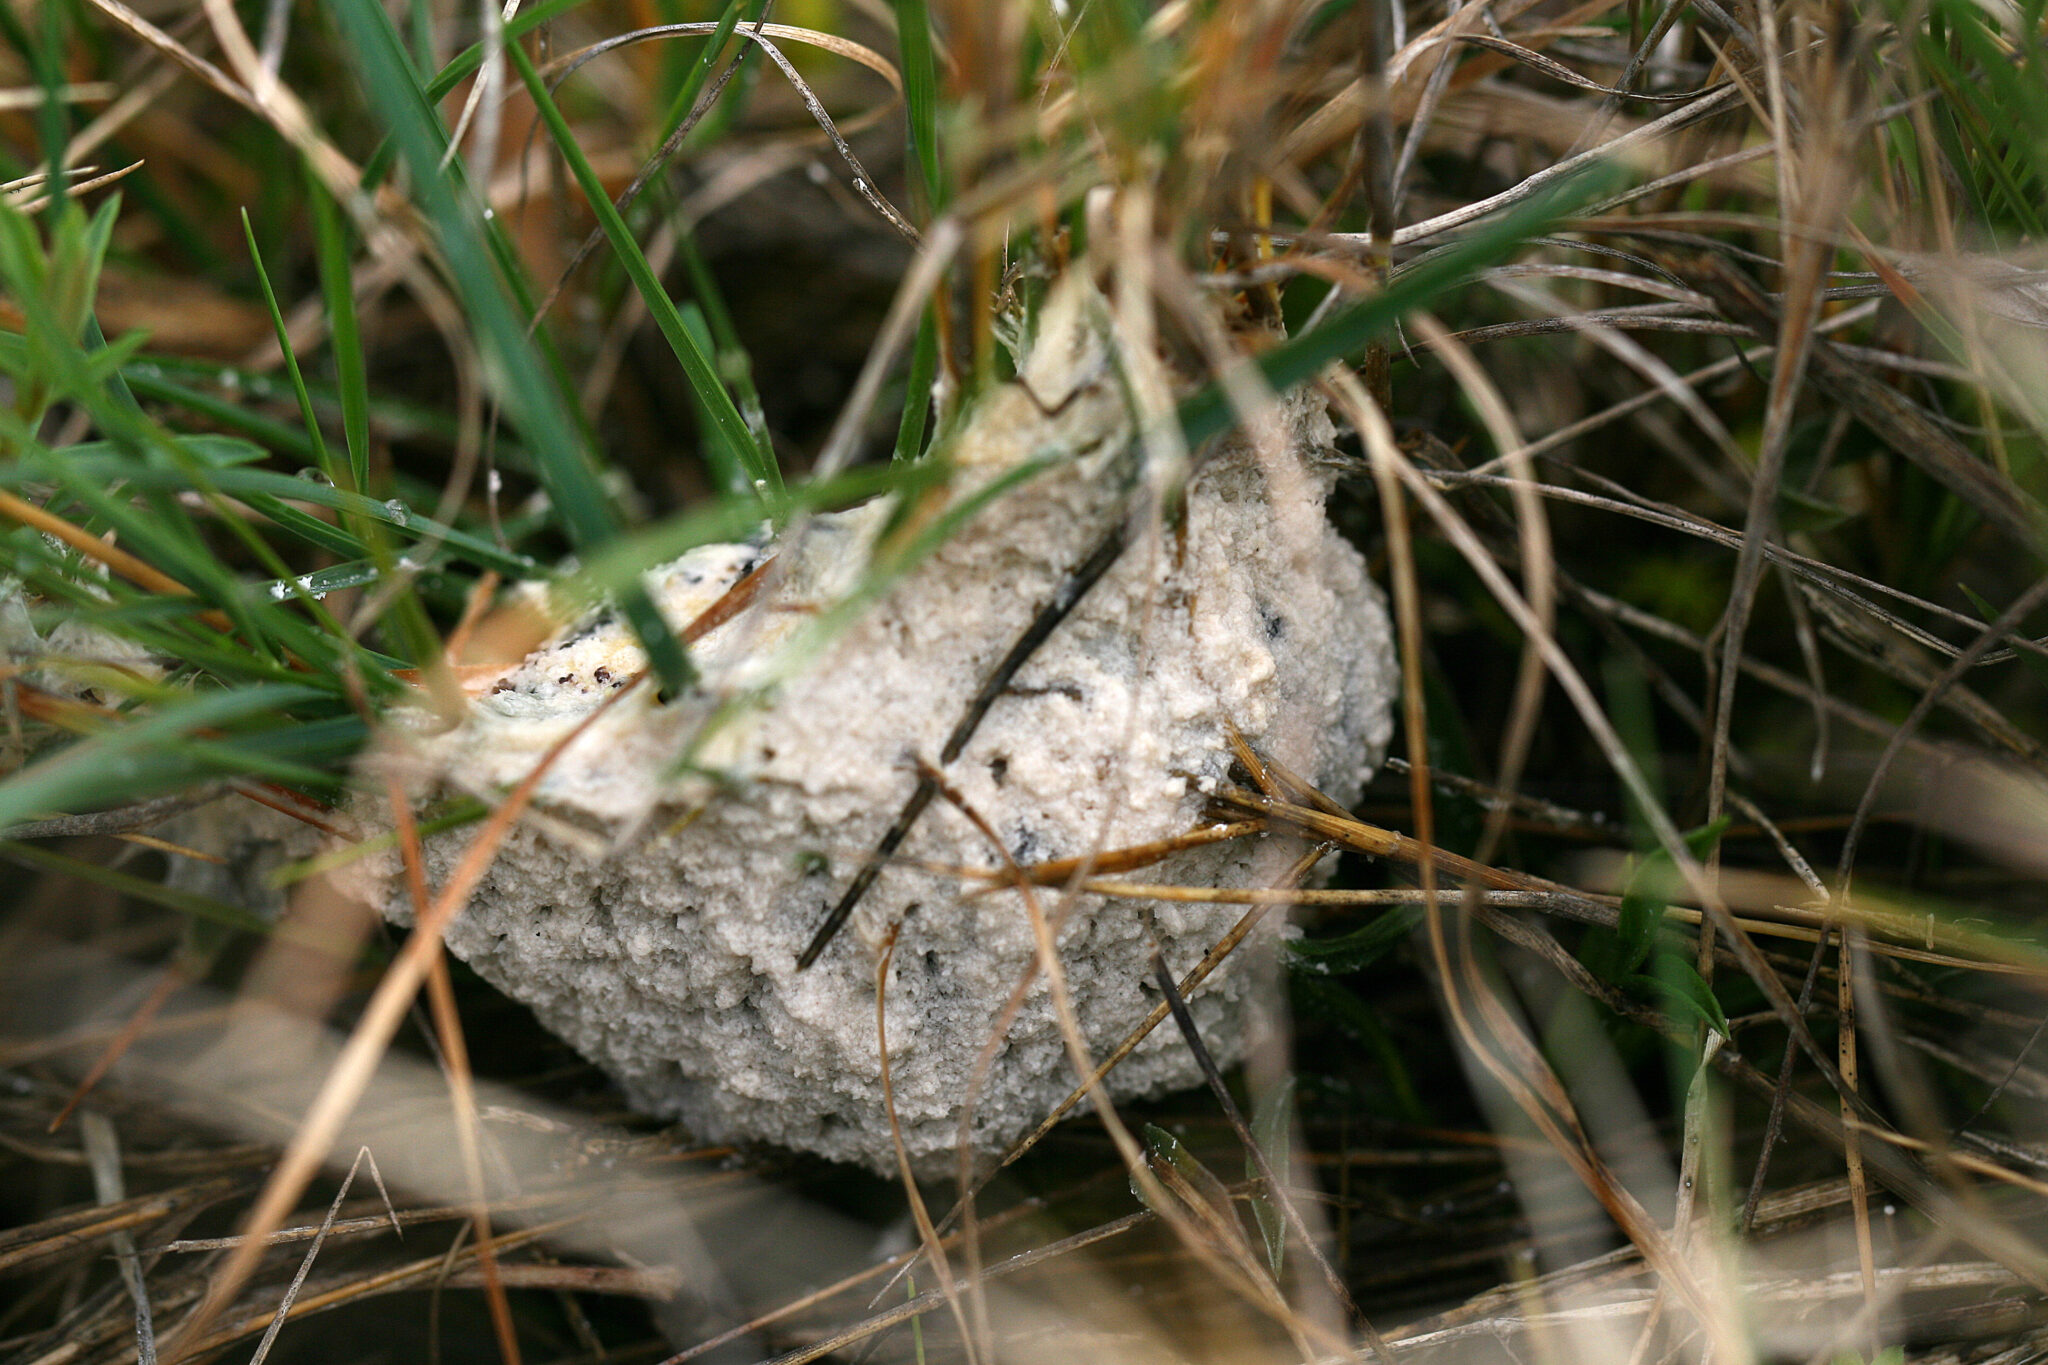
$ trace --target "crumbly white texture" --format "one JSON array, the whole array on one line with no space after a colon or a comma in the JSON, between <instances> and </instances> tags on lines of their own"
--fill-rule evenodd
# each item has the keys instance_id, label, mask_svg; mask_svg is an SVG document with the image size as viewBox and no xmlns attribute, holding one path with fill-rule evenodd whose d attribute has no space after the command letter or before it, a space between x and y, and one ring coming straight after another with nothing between
<instances>
[{"instance_id":1,"label":"crumbly white texture","mask_svg":"<svg viewBox=\"0 0 2048 1365\"><path fill-rule=\"evenodd\" d=\"M162 661L135 642L80 621L60 620L45 637L37 630L19 580L0 580L0 660L24 670L27 681L46 691L69 698L99 700L121 673L148 681L158 681L168 672Z\"/></svg>"},{"instance_id":2,"label":"crumbly white texture","mask_svg":"<svg viewBox=\"0 0 2048 1365\"><path fill-rule=\"evenodd\" d=\"M803 649L824 614L860 581L892 508L886 503L815 519L774 547L710 546L651 573L648 585L673 626L686 626L772 551L776 559L753 605L694 645L705 697L658 707L640 690L611 708L547 770L532 819L517 827L446 940L453 951L613 1076L638 1108L682 1120L704 1139L764 1142L884 1169L894 1164L876 1034L876 967L887 930L899 925L886 984L886 1029L895 1112L913 1161L930 1168L954 1150L971 1092L971 1142L996 1152L1041 1120L1076 1084L1042 976L1004 1016L1036 953L1023 898L934 869L1047 861L1168 838L1193 829L1229 766L1229 726L1343 800L1353 799L1386 744L1395 676L1383 603L1358 554L1325 523L1312 457L1332 436L1319 402L1289 400L1279 464L1239 446L1205 461L1187 488L1184 523L1138 539L1014 678L945 778L1006 845L1000 852L953 804L935 801L824 957L800 974L795 960L916 785L911 756L934 762L969 698L1125 505L1120 458L1131 432L1090 292L1056 293L1022 377L983 400L959 440L953 503L1027 458L1057 456L1056 467L1000 497L821 648ZM644 662L624 625L599 617L529 656L451 732L422 744L440 781L472 791L504 791ZM1092 1053L1108 1051L1157 1003L1140 905L1045 889L1038 904L1060 923L1060 965ZM1256 949L1271 925L1194 993L1192 1010L1209 1048L1225 1066L1240 1054L1253 1003ZM1137 875L1198 886L1270 885L1294 850L1239 841L1181 852ZM1175 975L1187 972L1244 912L1240 905L1158 904L1153 922ZM1150 1096L1200 1081L1187 1047L1167 1024L1111 1074L1116 1097ZM456 835L429 846L437 883L465 842ZM715 702L763 696L740 715L703 730ZM726 781L675 774L683 752ZM394 882L384 906L394 919L410 913Z\"/></svg>"}]
</instances>

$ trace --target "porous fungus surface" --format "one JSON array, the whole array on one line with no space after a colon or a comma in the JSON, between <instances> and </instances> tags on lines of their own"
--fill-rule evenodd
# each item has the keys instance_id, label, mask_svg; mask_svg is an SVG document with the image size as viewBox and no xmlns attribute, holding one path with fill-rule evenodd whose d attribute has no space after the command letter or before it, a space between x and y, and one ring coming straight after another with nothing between
<instances>
[{"instance_id":1,"label":"porous fungus surface","mask_svg":"<svg viewBox=\"0 0 2048 1365\"><path fill-rule=\"evenodd\" d=\"M934 801L823 957L800 973L796 958L893 820L985 677L1131 502L1130 423L1090 293L1057 292L1018 382L997 388L974 409L955 447L949 506L1030 460L1049 467L1000 494L847 622L837 611L868 578L893 510L887 501L795 526L779 544L705 547L647 576L657 603L679 631L765 562L752 602L694 644L704 695L658 705L642 688L605 710L547 771L534 804L447 935L449 948L615 1078L637 1107L682 1120L707 1140L760 1141L883 1168L894 1162L883 1094L876 1000L881 944L895 931L883 997L894 1108L913 1161L931 1167L954 1149L965 1111L972 1143L996 1151L1040 1121L1076 1084L1043 975L1029 981L1035 940L1025 898L950 870L1036 863L1166 839L1203 824L1205 798L1227 777L1229 729L1350 801L1387 741L1393 673L1384 606L1358 554L1325 523L1313 457L1332 437L1320 404L1301 397L1283 404L1281 441L1225 447L1195 466L1181 521L1145 528L1000 695L944 779L959 799ZM625 626L599 615L543 646L478 699L460 727L419 744L437 782L501 793L644 664ZM1057 925L1060 964L1090 1050L1101 1056L1157 1004L1142 906L1042 887L1037 907ZM1232 887L1271 884L1297 850L1245 839L1177 853L1143 873L1145 880ZM1270 925L1191 998L1205 1040L1226 1066L1241 1050L1253 1004L1256 948ZM1240 918L1241 905L1157 904L1152 923L1175 974L1187 972ZM1200 1079L1172 1025L1155 1031L1110 1077L1115 1096L1153 1095ZM431 875L446 872L463 840L430 844ZM404 919L409 906L394 889L386 911Z\"/></svg>"}]
</instances>

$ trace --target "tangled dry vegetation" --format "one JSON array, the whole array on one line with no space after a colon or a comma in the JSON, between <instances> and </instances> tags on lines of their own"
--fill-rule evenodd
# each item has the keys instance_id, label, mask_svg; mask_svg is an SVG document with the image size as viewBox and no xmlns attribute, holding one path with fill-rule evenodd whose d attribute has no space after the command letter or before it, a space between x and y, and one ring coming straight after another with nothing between
<instances>
[{"instance_id":1,"label":"tangled dry vegetation","mask_svg":"<svg viewBox=\"0 0 2048 1365\"><path fill-rule=\"evenodd\" d=\"M1168 1360L2029 1361L2048 1353L2045 839L2042 445L2048 417L2048 275L2039 270L2048 132L2041 0L1446 0L1240 3L662 0L232 6L40 0L0 9L0 489L6 780L0 783L0 1361L100 1365L146 1360ZM1405 679L1394 757L1357 808L1341 808L1248 749L1213 814L1234 837L1338 856L1326 885L1167 887L1103 849L1080 888L1159 903L1216 897L1302 926L1270 974L1293 1022L1207 1090L1052 1127L969 1184L893 1182L772 1153L711 1150L621 1110L599 1076L439 952L438 937L531 793L388 814L410 868L424 827L474 842L399 938L324 880L378 779L352 764L392 709L459 705L497 586L577 555L583 588L613 591L672 696L692 683L635 575L679 550L927 477L919 453L1008 368L1003 339L1062 267L1092 270L1110 298L1154 476L1293 385L1320 385L1344 433L1336 519L1391 587ZM333 837L325 862L213 861L164 820L218 795L267 805ZM1162 1029L1204 970L1157 991Z\"/></svg>"}]
</instances>

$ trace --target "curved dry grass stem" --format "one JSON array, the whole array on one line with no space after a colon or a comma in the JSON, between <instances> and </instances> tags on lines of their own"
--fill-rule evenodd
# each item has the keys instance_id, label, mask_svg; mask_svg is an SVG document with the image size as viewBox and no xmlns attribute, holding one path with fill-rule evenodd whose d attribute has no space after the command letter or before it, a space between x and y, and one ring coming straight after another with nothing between
<instances>
[{"instance_id":1,"label":"curved dry grass stem","mask_svg":"<svg viewBox=\"0 0 2048 1365\"><path fill-rule=\"evenodd\" d=\"M1661 138L1726 110L1739 100L1739 90L1725 86L1596 147L1540 170L1505 191L1395 231L1393 239L1395 246L1407 246L1441 236L1523 202L1571 175L1624 153L1632 154ZM1330 240L1368 244L1362 234L1335 233Z\"/></svg>"},{"instance_id":2,"label":"curved dry grass stem","mask_svg":"<svg viewBox=\"0 0 2048 1365\"><path fill-rule=\"evenodd\" d=\"M1851 1120L1852 1101L1846 1092L1840 1103L1858 1268L1864 1296L1864 1307L1874 1333L1877 1307L1875 1254L1869 1208L1869 1192L1860 1131ZM1858 932L1853 926L1843 925L1839 941L1836 1006L1837 1028L1837 1063L1846 1086L1853 1094L1860 1078L1858 1038L1858 1000L1856 982L1854 941ZM1878 1348L1874 1335L1863 1342L1864 1349L1874 1355Z\"/></svg>"},{"instance_id":3,"label":"curved dry grass stem","mask_svg":"<svg viewBox=\"0 0 2048 1365\"><path fill-rule=\"evenodd\" d=\"M133 1011L126 1022L109 1038L100 1054L90 1065L74 1087L70 1096L48 1123L44 1132L53 1135L60 1131L71 1116L112 1068L138 1039L148 1032L164 1007L177 992L191 981L191 975L183 963L175 961L161 972L159 979L148 995Z\"/></svg>"},{"instance_id":4,"label":"curved dry grass stem","mask_svg":"<svg viewBox=\"0 0 2048 1365\"><path fill-rule=\"evenodd\" d=\"M1550 639L1554 625L1554 588L1547 571L1553 560L1547 534L1532 534L1530 527L1546 528L1531 461L1500 399L1466 351L1448 338L1434 319L1414 322L1426 341L1439 341L1437 349L1479 407L1514 476L1509 486L1516 501L1517 523L1521 530L1520 558L1530 578L1530 601L1539 629ZM1513 788L1522 767L1532 735L1545 668L1532 640L1526 641L1502 759L1503 785ZM1701 1178L1700 1162L1705 1150L1695 1127L1703 1121L1707 1098L1696 1082L1687 1099L1686 1135L1677 1176L1678 1208L1673 1231L1682 1246L1692 1233L1690 1205ZM1695 956L1701 979L1711 981L1715 959L1713 927L1703 923ZM1485 861L1505 826L1505 810L1497 810L1488 819L1480 860ZM1720 1350L1740 1339L1739 1325L1725 1316L1710 1328ZM1708 1035L1703 1026L1695 1031L1707 1057L1725 1041L1718 1034ZM1646 1326L1637 1350L1648 1351L1653 1336Z\"/></svg>"},{"instance_id":5,"label":"curved dry grass stem","mask_svg":"<svg viewBox=\"0 0 2048 1365\"><path fill-rule=\"evenodd\" d=\"M958 1223L969 1282L972 1287L973 1333L969 1339L981 1342L987 1354L994 1355L994 1343L985 1293L980 1218L976 1200L981 1188L976 1179L977 1152L972 1132L979 1102L990 1073L1043 967L1036 956L1026 964L991 1024L985 1043L976 1057L961 1104L957 1127L957 1178L961 1194L943 1221L948 1228ZM919 759L920 782L941 795L972 824L1004 863L996 876L1004 888L1015 890L1033 908L1036 904L1032 881L1021 869L998 833L945 779L939 769ZM1060 883L1072 885L1092 862L1086 854ZM927 1241L928 1248L938 1245L936 1230ZM876 1297L875 1302L897 1282L897 1276ZM901 1274L909 1274L908 1263Z\"/></svg>"},{"instance_id":6,"label":"curved dry grass stem","mask_svg":"<svg viewBox=\"0 0 2048 1365\"><path fill-rule=\"evenodd\" d=\"M1984 628L1969 645L1958 652L1916 700L1906 717L1893 728L1863 787L1837 862L1836 879L1840 896L1848 898L1859 844L1884 784L1898 758L1942 698L2002 642L2012 638L2019 625L2048 599L2048 576L2037 580Z\"/></svg>"},{"instance_id":7,"label":"curved dry grass stem","mask_svg":"<svg viewBox=\"0 0 2048 1365\"><path fill-rule=\"evenodd\" d=\"M1761 987L1773 1013L1836 1092L1852 1105L1857 1123L1880 1132L1888 1127L1864 1098L1843 1082L1834 1060L1821 1050L1780 980L1681 842L1667 815L1651 800L1641 775L1571 664L1549 641L1545 647L1547 662L1626 786L1637 796L1647 819L1690 893L1699 898L1706 917L1725 938L1744 971ZM2048 1286L2048 1259L2022 1235L1970 1212L1937 1187L1896 1172L1887 1180L1907 1182L1911 1198L2031 1284ZM1505 609L1528 631L1534 620L1477 540L1420 475L1400 459L1387 438L1384 448L1405 486L1423 502ZM1370 440L1386 437L1383 423L1364 404L1353 383L1346 400L1347 410ZM1344 376L1334 377L1340 394L1346 394Z\"/></svg>"},{"instance_id":8,"label":"curved dry grass stem","mask_svg":"<svg viewBox=\"0 0 2048 1365\"><path fill-rule=\"evenodd\" d=\"M88 178L68 183L67 194L74 197L87 195L121 182L144 167L144 162L136 161L125 166L101 173L90 174L97 169L93 167L78 167ZM14 182L8 187L13 193L7 205L11 210L26 215L33 215L44 211L52 202L51 196L39 194L31 195L24 192L47 182L47 177L29 179L28 183Z\"/></svg>"},{"instance_id":9,"label":"curved dry grass stem","mask_svg":"<svg viewBox=\"0 0 2048 1365\"><path fill-rule=\"evenodd\" d=\"M456 1116L456 1134L471 1199L473 1236L499 1352L505 1365L519 1365L521 1357L496 1253L481 1158L473 1073L444 953L433 961L427 981L430 1006ZM409 796L395 772L386 772L386 798L400 850L404 878L416 920L430 910L432 900L425 874L424 855Z\"/></svg>"},{"instance_id":10,"label":"curved dry grass stem","mask_svg":"<svg viewBox=\"0 0 2048 1365\"><path fill-rule=\"evenodd\" d=\"M1822 594L1921 647L1951 660L1961 649L1906 618L1875 604L1850 586L1881 595L1952 624L1978 629L1983 622L1965 613L1781 546L1770 546L1762 552L1771 564L1798 579L1803 592ZM1532 484L1533 491L1547 499L1598 509L1687 534L1738 551L1743 541L1740 533L1667 504L1656 503L1581 470L1573 470L1578 476L1610 490L1610 497L1547 483ZM2021 653L2048 658L2048 642L2008 632L1989 650L1973 659L1973 667L2006 661ZM1444 488L1505 486L1508 481L1496 475L1434 468L1423 473L1431 483Z\"/></svg>"},{"instance_id":11,"label":"curved dry grass stem","mask_svg":"<svg viewBox=\"0 0 2048 1365\"><path fill-rule=\"evenodd\" d=\"M735 27L732 37L750 40L775 64L854 175L853 188L905 239L914 245L921 241L919 232L887 198L847 142L821 100L771 38L799 42L847 57L885 76L900 98L903 84L893 65L864 45L813 29L758 22ZM555 87L588 61L625 45L666 37L709 35L718 25L710 23L685 23L642 28L593 44L550 63L543 71ZM649 178L677 148L722 87L722 80L668 139L635 180L617 205L623 212ZM587 240L578 262L591 245Z\"/></svg>"},{"instance_id":12,"label":"curved dry grass stem","mask_svg":"<svg viewBox=\"0 0 2048 1365\"><path fill-rule=\"evenodd\" d=\"M1525 441L1501 393L1463 346L1432 315L1415 313L1406 322L1441 357L1479 414L1510 473L1508 487L1513 504L1527 600L1545 637L1554 634L1556 593L1553 570L1555 564L1548 519L1536 487L1535 471ZM1546 668L1532 641L1524 643L1497 767L1497 786L1510 793L1519 786L1538 722ZM1500 807L1490 814L1474 860L1487 863L1506 829L1507 808Z\"/></svg>"},{"instance_id":13,"label":"curved dry grass stem","mask_svg":"<svg viewBox=\"0 0 2048 1365\"><path fill-rule=\"evenodd\" d=\"M871 345L854 385L815 463L818 477L825 478L843 471L856 457L865 423L902 351L914 336L918 319L967 239L965 226L950 215L930 225L910 267L906 272L875 342Z\"/></svg>"},{"instance_id":14,"label":"curved dry grass stem","mask_svg":"<svg viewBox=\"0 0 2048 1365\"><path fill-rule=\"evenodd\" d=\"M1315 1358L1307 1336L1317 1325L1296 1315L1255 1265L1235 1264L1214 1246L1187 1204L1169 1191L1116 1111L1104 1081L1108 1068L1097 1068L1091 1056L1063 976L1051 927L1033 895L1024 892L1024 900L1037 947L1041 973L1046 977L1070 1060L1099 1122L1117 1149L1136 1188L1150 1208L1174 1230L1188 1251L1247 1301L1267 1311L1294 1337L1306 1360Z\"/></svg>"},{"instance_id":15,"label":"curved dry grass stem","mask_svg":"<svg viewBox=\"0 0 2048 1365\"><path fill-rule=\"evenodd\" d=\"M997 1164L997 1170L1016 1161L1046 1137L1090 1092L1090 1085L1101 1082L1113 1068L1169 1016L1169 1010L1162 1001L1112 1049L1087 1080L1067 1096L1031 1133L1014 1145ZM1219 967L1260 924L1273 907L1293 904L1296 892L1278 888L1274 894L1250 897L1251 908L1178 983L1183 996L1189 995ZM1320 848L1303 855L1284 881L1299 881L1322 856Z\"/></svg>"},{"instance_id":16,"label":"curved dry grass stem","mask_svg":"<svg viewBox=\"0 0 2048 1365\"><path fill-rule=\"evenodd\" d=\"M559 756L609 710L636 691L644 673L606 697L590 714L553 744L514 790L493 810L379 982L357 1024L258 1199L242 1222L248 1240L234 1249L211 1282L204 1297L164 1349L165 1365L199 1352L208 1328L246 1283L262 1253L262 1237L279 1226L319 1168L346 1117L369 1084L379 1060L440 955L442 931L464 905L496 855L500 843L533 800L543 777Z\"/></svg>"},{"instance_id":17,"label":"curved dry grass stem","mask_svg":"<svg viewBox=\"0 0 2048 1365\"><path fill-rule=\"evenodd\" d=\"M892 64L868 47L816 30L757 21L737 29L734 36L752 39L762 50L774 56L778 66L802 94L822 130L855 171L857 185L872 185L835 123L789 64L766 38L775 37L803 43L845 56L883 75L900 100L902 92L901 77ZM614 208L623 215L638 199L648 183L672 160L739 71L740 55L733 56L614 201ZM553 60L540 70L553 91L590 60L628 45L669 37L710 35L720 26L715 23L687 23L646 27L609 38ZM537 329L581 266L606 241L602 226L591 229L536 307L529 329ZM900 215L870 190L863 192L893 225L901 221ZM643 318L644 304L636 298L621 313L621 320ZM861 127L888 111L885 105L859 119ZM684 213L681 220L687 225L695 215Z\"/></svg>"},{"instance_id":18,"label":"curved dry grass stem","mask_svg":"<svg viewBox=\"0 0 2048 1365\"><path fill-rule=\"evenodd\" d=\"M370 1149L364 1146L357 1153L329 1206L326 1216L313 1235L308 1249L271 1318L251 1358L251 1365L262 1365L282 1328L291 1315L294 1304L317 1259L326 1239L333 1229L340 1209L355 1178L365 1162L384 1202L391 1226L397 1228L397 1218ZM146 1353L151 1360L155 1357L152 1350Z\"/></svg>"},{"instance_id":19,"label":"curved dry grass stem","mask_svg":"<svg viewBox=\"0 0 2048 1365\"><path fill-rule=\"evenodd\" d=\"M931 1219L912 1166L896 1109L887 1031L887 1008L889 975L901 926L900 922L889 927L876 954L875 981L875 1025L882 1092L902 1188L916 1226L925 1262L933 1267L946 1303L957 1323L969 1365L977 1365L988 1337L984 1318L979 1332L970 1324L945 1247ZM979 1266L970 1267L972 1281L979 1285Z\"/></svg>"},{"instance_id":20,"label":"curved dry grass stem","mask_svg":"<svg viewBox=\"0 0 2048 1365\"><path fill-rule=\"evenodd\" d=\"M1678 376L1668 365L1637 342L1610 327L1583 318L1577 322L1583 333L1656 385L1661 393L1679 406L1713 442L1737 472L1744 469L1742 448L1719 417L1701 398L1695 389ZM1542 290L1496 277L1489 281L1500 291L1523 302L1547 318L1569 316L1575 311Z\"/></svg>"},{"instance_id":21,"label":"curved dry grass stem","mask_svg":"<svg viewBox=\"0 0 2048 1365\"><path fill-rule=\"evenodd\" d=\"M1774 363L1744 525L1744 538L1725 612L1713 636L1719 643L1707 792L1707 821L1718 819L1724 803L1739 664L1756 593L1766 566L1765 546L1777 536L1777 509L1796 402L1815 339L1828 256L1816 243L1835 231L1847 188L1844 166L1850 152L1847 111L1842 105L1845 82L1831 65L1817 101L1795 114L1788 103L1774 0L1760 0L1758 12L1769 106L1765 123L1777 147L1778 202L1786 217L1780 235L1783 281ZM1799 146L1791 142L1795 116L1802 127ZM1718 849L1710 858L1710 866L1718 864Z\"/></svg>"},{"instance_id":22,"label":"curved dry grass stem","mask_svg":"<svg viewBox=\"0 0 2048 1365\"><path fill-rule=\"evenodd\" d=\"M1153 976L1186 1044L1195 1055L1213 1096L1236 1134L1269 1199L1280 1208L1284 1224L1316 1266L1336 1303L1343 1309L1346 1321L1363 1334L1373 1359L1384 1365L1393 1365L1393 1359L1380 1332L1354 1301L1303 1217L1298 1204L1250 1129L1200 1036L1192 1014L1177 987L1155 938L1152 945Z\"/></svg>"},{"instance_id":23,"label":"curved dry grass stem","mask_svg":"<svg viewBox=\"0 0 2048 1365\"><path fill-rule=\"evenodd\" d=\"M452 129L440 164L444 170L451 165L474 123L477 143L468 160L475 183L488 186L494 182L507 86L505 66L505 27L516 15L521 0L505 0L502 9L491 0L476 0L481 21L483 57L475 79Z\"/></svg>"},{"instance_id":24,"label":"curved dry grass stem","mask_svg":"<svg viewBox=\"0 0 2048 1365\"><path fill-rule=\"evenodd\" d=\"M93 0L93 4L114 23L220 94L260 117L264 112L253 95L225 73L119 0Z\"/></svg>"},{"instance_id":25,"label":"curved dry grass stem","mask_svg":"<svg viewBox=\"0 0 2048 1365\"><path fill-rule=\"evenodd\" d=\"M454 1256L440 1254L381 1269L322 1292L299 1295L292 1305L289 1320L306 1317L382 1294L428 1288L448 1275L452 1262L459 1266L474 1260L474 1249L456 1247ZM227 1322L185 1349L197 1354L212 1354L268 1330L280 1315L272 1310L258 1310ZM542 1224L500 1237L500 1252L542 1244L552 1234L560 1232L566 1221Z\"/></svg>"},{"instance_id":26,"label":"curved dry grass stem","mask_svg":"<svg viewBox=\"0 0 2048 1365\"><path fill-rule=\"evenodd\" d=\"M1717 1358L1738 1359L1737 1342L1725 1338L1726 1322L1699 1283L1633 1196L1622 1187L1591 1147L1562 1088L1543 1059L1500 1006L1491 986L1477 973L1469 950L1453 959L1434 885L1434 860L1422 863L1430 943L1453 1024L1471 1053L1540 1130L1658 1274L1679 1296L1714 1340ZM1395 447L1389 426L1350 374L1334 370L1325 377L1351 421L1366 441L1395 543L1397 619L1402 622L1404 659L1409 669L1407 711L1412 786L1422 846L1432 844L1426 817L1431 793L1417 753L1427 740L1420 700L1420 621L1410 576L1407 602L1401 589L1402 487L1419 498L1453 541L1469 541L1470 532L1411 469ZM1584 686L1534 612L1503 581L1490 585L1528 639L1537 643L1568 692ZM1463 544L1469 562L1485 576L1498 575L1490 558ZM1597 730L1607 727L1604 717L1585 695L1581 714ZM1633 766L1617 738L1612 738L1610 761ZM1669 844L1684 852L1674 829ZM1490 1043L1512 1053L1501 1058ZM1485 1020L1485 1033L1469 1010Z\"/></svg>"}]
</instances>

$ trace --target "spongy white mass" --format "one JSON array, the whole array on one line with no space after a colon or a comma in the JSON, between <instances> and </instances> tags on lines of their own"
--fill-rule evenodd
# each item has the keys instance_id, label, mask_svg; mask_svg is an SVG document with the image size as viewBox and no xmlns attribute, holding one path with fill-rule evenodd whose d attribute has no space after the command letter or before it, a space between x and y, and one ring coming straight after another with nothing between
<instances>
[{"instance_id":1,"label":"spongy white mass","mask_svg":"<svg viewBox=\"0 0 2048 1365\"><path fill-rule=\"evenodd\" d=\"M880 1167L894 1161L883 1101L875 1001L878 946L894 932L884 1003L897 1118L914 1160L931 1166L954 1148L965 1110L973 1144L994 1151L1037 1123L1076 1083L1042 976L1028 985L1035 940L1021 893L958 870L1040 863L1171 838L1202 825L1206 796L1227 779L1231 728L1342 800L1353 799L1388 740L1394 672L1384 607L1359 555L1324 520L1318 459L1333 437L1320 401L1299 394L1279 404L1276 441L1227 443L1196 461L1176 513L1134 525L1120 557L1015 674L943 775L953 797L930 805L817 964L799 972L796 959L893 820L985 678L1134 501L1133 424L1096 294L1073 286L1052 295L1016 382L996 386L962 419L943 504L954 508L1030 461L1047 467L998 494L864 609L839 619L902 510L889 501L798 522L775 543L704 547L647 576L663 614L680 630L763 564L758 592L693 646L703 694L662 703L638 693L605 710L547 771L534 804L447 935L449 948L615 1078L638 1107L682 1119L706 1139L766 1142ZM602 614L574 625L507 673L454 730L418 741L416 777L445 789L502 793L643 664L630 631ZM1040 887L1087 1043L1099 1056L1158 1003L1138 904ZM1300 849L1244 840L1182 851L1145 871L1145 880L1232 887L1273 884ZM1256 939L1207 981L1190 1002L1208 1045L1226 1064L1240 1052L1252 1008ZM1151 916L1171 969L1184 973L1232 927L1242 906L1164 903ZM1158 1031L1110 1076L1116 1096L1152 1095L1199 1079L1172 1028ZM429 843L430 880L443 875L465 841L454 835ZM394 919L410 913L396 878L376 894Z\"/></svg>"}]
</instances>

